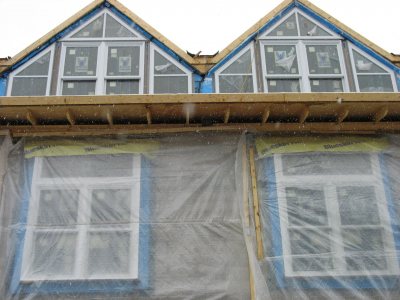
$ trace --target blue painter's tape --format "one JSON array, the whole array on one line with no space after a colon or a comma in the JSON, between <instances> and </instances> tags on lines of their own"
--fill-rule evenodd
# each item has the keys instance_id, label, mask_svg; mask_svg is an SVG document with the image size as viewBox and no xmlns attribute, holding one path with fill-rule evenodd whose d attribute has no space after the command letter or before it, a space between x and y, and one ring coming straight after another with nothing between
<instances>
[{"instance_id":1,"label":"blue painter's tape","mask_svg":"<svg viewBox=\"0 0 400 300\"><path fill-rule=\"evenodd\" d=\"M6 96L6 92L7 78L0 78L0 96Z\"/></svg>"},{"instance_id":2,"label":"blue painter's tape","mask_svg":"<svg viewBox=\"0 0 400 300\"><path fill-rule=\"evenodd\" d=\"M201 83L200 89L200 93L214 93L213 83L213 79L212 76L206 76Z\"/></svg>"},{"instance_id":3,"label":"blue painter's tape","mask_svg":"<svg viewBox=\"0 0 400 300\"><path fill-rule=\"evenodd\" d=\"M35 160L34 158L26 160L24 166L26 179L23 188L23 198L21 202L19 222L16 231L16 251L13 260L12 269L10 277L10 291L13 295L18 294L76 294L100 293L121 294L143 293L149 289L150 279L150 253L151 229L149 223L151 211L151 188L150 167L146 160L141 156L140 208L139 241L139 260L138 264L139 278L135 280L130 279L118 280L78 280L70 281L66 280L48 281L44 281L39 283L25 283L21 282L21 273L23 252L27 222L33 171Z\"/></svg>"}]
</instances>

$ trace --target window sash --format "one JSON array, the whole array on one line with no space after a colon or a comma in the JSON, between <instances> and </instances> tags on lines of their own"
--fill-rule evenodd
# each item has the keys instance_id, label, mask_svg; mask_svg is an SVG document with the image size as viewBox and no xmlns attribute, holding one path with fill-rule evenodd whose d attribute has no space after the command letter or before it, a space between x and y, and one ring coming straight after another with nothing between
<instances>
[{"instance_id":1,"label":"window sash","mask_svg":"<svg viewBox=\"0 0 400 300\"><path fill-rule=\"evenodd\" d=\"M129 177L107 177L53 178L41 178L41 173L43 162L43 158L39 157L35 159L31 190L31 198L29 204L28 221L23 252L23 256L21 277L21 281L56 280L113 279L138 279L139 229L140 193L140 156L133 156L132 162L133 174ZM37 232L60 233L73 233L77 235L75 249L74 274L66 276L60 274L52 275L50 278L44 274L29 274L29 267L33 264L34 246L35 244L33 235ZM90 275L87 273L89 244L89 232L108 232L112 233L125 232L130 232L129 253L129 274L114 274ZM77 220L76 224L55 226L49 225L36 225L39 211L39 200L40 190L79 190L79 194L77 216ZM106 223L101 223L91 224L91 210L93 198L92 191L96 190L113 189L127 189L131 190L130 201L130 219L129 223L118 223L112 226Z\"/></svg>"},{"instance_id":2,"label":"window sash","mask_svg":"<svg viewBox=\"0 0 400 300\"><path fill-rule=\"evenodd\" d=\"M95 88L95 95L106 95L106 81L112 79L127 79L139 80L139 94L143 94L144 88L144 42L137 41L127 42L93 41L89 41L85 40L85 42L63 42L61 54L59 76L57 94L62 96L63 92L63 81L87 81L94 80L96 81ZM64 75L66 52L68 47L97 47L97 62L96 75L90 76L74 76ZM139 75L107 75L108 55L109 47L139 47Z\"/></svg>"},{"instance_id":3,"label":"window sash","mask_svg":"<svg viewBox=\"0 0 400 300\"><path fill-rule=\"evenodd\" d=\"M294 41L292 37L291 40L286 41L278 40L280 41L268 40L260 40L260 50L264 88L264 92L268 92L268 80L273 79L292 79L299 78L300 82L300 92L311 92L312 88L311 80L320 79L324 79L341 80L342 86L344 92L348 91L348 83L342 46L339 40L321 40L321 39L310 41L301 39ZM267 46L294 46L296 50L298 66L298 74L268 74L265 55ZM310 73L309 69L307 52L307 46L336 46L339 59L340 73L324 74L314 74Z\"/></svg>"},{"instance_id":4,"label":"window sash","mask_svg":"<svg viewBox=\"0 0 400 300\"><path fill-rule=\"evenodd\" d=\"M349 255L345 253L341 229L346 228L385 228L383 238L385 251L383 255L389 253L395 253L395 245L393 236L390 225L390 220L379 162L377 154L371 154L371 165L373 169L373 173L369 175L354 176L350 175L307 175L303 176L299 175L283 175L282 155L276 154L274 158L276 182L276 186L278 201L282 242L282 246L285 276L290 277L294 277L299 276L303 277L322 276L349 276L372 275L393 275L399 273L398 261L394 255L386 255L387 270L369 270L351 271L346 269L345 257ZM293 228L330 228L332 232L331 252L336 253L336 255L332 255L334 270L322 271L294 271L292 266L293 258L298 257L311 257L311 254L305 255L295 255L291 254L290 241L288 231ZM356 225L342 225L340 217L339 202L336 192L337 187L344 186L364 186L366 185L375 187L377 201L384 201L385 205L378 205L380 224ZM311 188L324 189L326 210L328 219L328 224L321 226L290 226L285 191L286 187ZM316 255L316 257L322 257L325 255Z\"/></svg>"}]
</instances>

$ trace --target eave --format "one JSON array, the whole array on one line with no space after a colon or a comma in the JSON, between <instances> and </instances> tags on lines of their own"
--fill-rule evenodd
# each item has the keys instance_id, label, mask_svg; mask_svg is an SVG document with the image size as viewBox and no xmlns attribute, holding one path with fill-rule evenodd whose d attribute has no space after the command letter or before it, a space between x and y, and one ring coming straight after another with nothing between
<instances>
[{"instance_id":1,"label":"eave","mask_svg":"<svg viewBox=\"0 0 400 300\"><path fill-rule=\"evenodd\" d=\"M209 131L222 132L238 132L243 131L273 133L379 133L387 132L400 133L400 93L295 93L261 94L205 94L153 95L115 95L91 96L0 97L0 129L3 133L10 132L13 137L28 136L66 136L120 134L148 134Z\"/></svg>"}]
</instances>

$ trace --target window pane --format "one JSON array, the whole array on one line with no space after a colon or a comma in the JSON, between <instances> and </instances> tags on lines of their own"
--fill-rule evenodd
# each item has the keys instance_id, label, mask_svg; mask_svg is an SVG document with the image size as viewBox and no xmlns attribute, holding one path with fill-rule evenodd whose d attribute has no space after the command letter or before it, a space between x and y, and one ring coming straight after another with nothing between
<instances>
[{"instance_id":1,"label":"window pane","mask_svg":"<svg viewBox=\"0 0 400 300\"><path fill-rule=\"evenodd\" d=\"M131 207L131 189L97 189L92 191L91 214L91 224L106 223L112 224L119 223L130 223Z\"/></svg>"},{"instance_id":2,"label":"window pane","mask_svg":"<svg viewBox=\"0 0 400 300\"><path fill-rule=\"evenodd\" d=\"M154 51L154 74L185 74L183 71L170 61L156 51Z\"/></svg>"},{"instance_id":3,"label":"window pane","mask_svg":"<svg viewBox=\"0 0 400 300\"><path fill-rule=\"evenodd\" d=\"M393 87L391 77L390 75L357 75L360 91L361 92L393 92Z\"/></svg>"},{"instance_id":4,"label":"window pane","mask_svg":"<svg viewBox=\"0 0 400 300\"><path fill-rule=\"evenodd\" d=\"M300 14L298 14L300 30L300 35L303 36L330 36L330 34Z\"/></svg>"},{"instance_id":5,"label":"window pane","mask_svg":"<svg viewBox=\"0 0 400 300\"><path fill-rule=\"evenodd\" d=\"M130 232L120 232L93 232L89 233L89 243L88 266L88 271L90 275L99 275L102 277L107 277L107 275L121 274L125 275L129 274L129 258L130 256L134 257L134 253L130 253L129 249L130 247Z\"/></svg>"},{"instance_id":6,"label":"window pane","mask_svg":"<svg viewBox=\"0 0 400 300\"><path fill-rule=\"evenodd\" d=\"M11 94L13 96L39 96L46 95L47 81L47 77L45 78L24 78L14 77L13 80Z\"/></svg>"},{"instance_id":7,"label":"window pane","mask_svg":"<svg viewBox=\"0 0 400 300\"><path fill-rule=\"evenodd\" d=\"M62 94L65 95L94 95L95 91L96 81L63 81L63 87Z\"/></svg>"},{"instance_id":8,"label":"window pane","mask_svg":"<svg viewBox=\"0 0 400 300\"><path fill-rule=\"evenodd\" d=\"M79 190L41 190L40 192L37 225L73 225L77 224L78 206L79 194Z\"/></svg>"},{"instance_id":9,"label":"window pane","mask_svg":"<svg viewBox=\"0 0 400 300\"><path fill-rule=\"evenodd\" d=\"M370 186L347 186L343 187L337 187L337 195L339 203L340 212L341 220L342 225L356 225L379 224L380 222L379 214L376 195L374 187Z\"/></svg>"},{"instance_id":10,"label":"window pane","mask_svg":"<svg viewBox=\"0 0 400 300\"><path fill-rule=\"evenodd\" d=\"M252 74L251 51L249 50L248 50L238 58L228 67L222 72L220 73L225 74Z\"/></svg>"},{"instance_id":11,"label":"window pane","mask_svg":"<svg viewBox=\"0 0 400 300\"><path fill-rule=\"evenodd\" d=\"M306 45L309 70L310 74L341 74L340 61L339 62L338 50L336 45Z\"/></svg>"},{"instance_id":12,"label":"window pane","mask_svg":"<svg viewBox=\"0 0 400 300\"><path fill-rule=\"evenodd\" d=\"M289 235L291 247L291 255L318 254L331 253L330 236L330 229L324 229L318 228L318 230L308 229L301 228L303 229L289 229Z\"/></svg>"},{"instance_id":13,"label":"window pane","mask_svg":"<svg viewBox=\"0 0 400 300\"><path fill-rule=\"evenodd\" d=\"M319 255L317 256L297 257L293 257L292 260L292 265L293 271L297 272L308 271L325 271L334 269L333 264L333 258L328 255Z\"/></svg>"},{"instance_id":14,"label":"window pane","mask_svg":"<svg viewBox=\"0 0 400 300\"><path fill-rule=\"evenodd\" d=\"M64 75L69 76L96 76L96 71L97 62L98 48L96 47L67 47L66 51L64 71Z\"/></svg>"},{"instance_id":15,"label":"window pane","mask_svg":"<svg viewBox=\"0 0 400 300\"><path fill-rule=\"evenodd\" d=\"M382 229L378 228L369 228L365 229L342 229L342 234L345 251L347 255L345 258L348 270L383 270L387 269L387 264L385 254L383 235Z\"/></svg>"},{"instance_id":16,"label":"window pane","mask_svg":"<svg viewBox=\"0 0 400 300\"><path fill-rule=\"evenodd\" d=\"M285 190L286 194L287 210L289 218L289 222L291 226L305 226L310 225L315 226L328 225L328 220L325 202L325 197L323 189L309 188L305 188L287 187Z\"/></svg>"},{"instance_id":17,"label":"window pane","mask_svg":"<svg viewBox=\"0 0 400 300\"><path fill-rule=\"evenodd\" d=\"M133 156L130 154L121 154L117 155L97 155L49 157L43 158L43 166L41 172L41 177L44 178L71 177L125 177L132 176L133 172Z\"/></svg>"},{"instance_id":18,"label":"window pane","mask_svg":"<svg viewBox=\"0 0 400 300\"><path fill-rule=\"evenodd\" d=\"M139 80L107 80L106 83L106 94L138 94L139 92Z\"/></svg>"},{"instance_id":19,"label":"window pane","mask_svg":"<svg viewBox=\"0 0 400 300\"><path fill-rule=\"evenodd\" d=\"M298 79L269 79L267 80L268 86L268 92L300 92L300 83Z\"/></svg>"},{"instance_id":20,"label":"window pane","mask_svg":"<svg viewBox=\"0 0 400 300\"><path fill-rule=\"evenodd\" d=\"M252 93L253 91L253 79L251 75L220 75L219 78L219 91L222 93Z\"/></svg>"},{"instance_id":21,"label":"window pane","mask_svg":"<svg viewBox=\"0 0 400 300\"><path fill-rule=\"evenodd\" d=\"M128 47L108 47L108 54L107 75L112 76L118 75L121 76L135 76L139 75L140 50L140 46L132 46Z\"/></svg>"},{"instance_id":22,"label":"window pane","mask_svg":"<svg viewBox=\"0 0 400 300\"><path fill-rule=\"evenodd\" d=\"M79 31L72 36L74 38L89 38L102 37L103 35L103 24L104 16L102 15L96 19Z\"/></svg>"},{"instance_id":23,"label":"window pane","mask_svg":"<svg viewBox=\"0 0 400 300\"><path fill-rule=\"evenodd\" d=\"M50 59L51 53L50 52L40 58L35 62L30 65L26 68L17 74L17 76L21 75L25 76L30 75L43 75L47 76L48 75Z\"/></svg>"},{"instance_id":24,"label":"window pane","mask_svg":"<svg viewBox=\"0 0 400 300\"><path fill-rule=\"evenodd\" d=\"M122 25L112 17L107 14L106 15L106 22L105 37L137 37L134 34Z\"/></svg>"},{"instance_id":25,"label":"window pane","mask_svg":"<svg viewBox=\"0 0 400 300\"><path fill-rule=\"evenodd\" d=\"M364 56L353 50L353 54L356 70L357 73L389 73L383 69Z\"/></svg>"},{"instance_id":26,"label":"window pane","mask_svg":"<svg viewBox=\"0 0 400 300\"><path fill-rule=\"evenodd\" d=\"M321 153L309 153L311 154L303 153L305 154L289 155L282 155L282 161L283 173L285 176L296 175L353 175L372 174L372 170L370 156L369 154L343 154Z\"/></svg>"},{"instance_id":27,"label":"window pane","mask_svg":"<svg viewBox=\"0 0 400 300\"><path fill-rule=\"evenodd\" d=\"M343 84L341 79L310 79L311 89L312 92L343 92Z\"/></svg>"},{"instance_id":28,"label":"window pane","mask_svg":"<svg viewBox=\"0 0 400 300\"><path fill-rule=\"evenodd\" d=\"M296 48L292 45L285 45L273 46L267 45L264 47L265 53L266 68L268 74L299 74Z\"/></svg>"},{"instance_id":29,"label":"window pane","mask_svg":"<svg viewBox=\"0 0 400 300\"><path fill-rule=\"evenodd\" d=\"M77 235L74 233L70 233L59 231L57 232L35 232L33 235L33 258L31 266L29 266L29 273L33 276L43 276L51 279L51 276L59 275L64 277L69 275L73 275L75 259L75 250L77 239Z\"/></svg>"},{"instance_id":30,"label":"window pane","mask_svg":"<svg viewBox=\"0 0 400 300\"><path fill-rule=\"evenodd\" d=\"M292 14L288 19L278 26L272 31L267 35L269 36L298 36L298 34L296 20L295 14Z\"/></svg>"},{"instance_id":31,"label":"window pane","mask_svg":"<svg viewBox=\"0 0 400 300\"><path fill-rule=\"evenodd\" d=\"M188 77L186 76L155 76L154 79L154 93L188 93Z\"/></svg>"}]
</instances>

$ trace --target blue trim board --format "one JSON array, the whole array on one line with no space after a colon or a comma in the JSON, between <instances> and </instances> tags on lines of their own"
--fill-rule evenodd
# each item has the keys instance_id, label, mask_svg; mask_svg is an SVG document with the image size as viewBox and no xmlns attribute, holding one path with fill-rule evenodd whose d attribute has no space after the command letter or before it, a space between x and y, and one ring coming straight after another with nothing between
<instances>
[{"instance_id":1,"label":"blue trim board","mask_svg":"<svg viewBox=\"0 0 400 300\"><path fill-rule=\"evenodd\" d=\"M0 96L5 96L6 94L7 79L5 78L1 78L0 76Z\"/></svg>"},{"instance_id":2,"label":"blue trim board","mask_svg":"<svg viewBox=\"0 0 400 300\"><path fill-rule=\"evenodd\" d=\"M151 192L150 187L151 181L149 173L150 171L146 160L141 155L141 181L140 186L141 190L140 203L139 246L139 265L138 263L139 278L135 280L126 279L122 280L70 280L46 281L39 283L24 283L20 281L21 276L22 260L29 206L29 202L35 158L27 159L24 164L25 176L23 191L23 198L21 202L20 213L16 237L16 251L13 259L10 284L10 291L13 295L18 294L66 294L70 293L75 294L80 293L85 294L92 293L113 294L120 293L124 294L133 293L142 293L149 289L150 277L150 237L151 239L150 225L142 220L148 220L151 212L150 205L151 199L149 198Z\"/></svg>"},{"instance_id":3,"label":"blue trim board","mask_svg":"<svg viewBox=\"0 0 400 300\"><path fill-rule=\"evenodd\" d=\"M397 276L369 276L337 277L339 278L329 277L313 277L301 278L285 277L281 230L280 226L279 205L278 201L274 161L273 157L268 157L262 162L263 173L267 179L267 192L262 194L267 195L268 199L263 199L262 203L268 207L262 207L261 211L269 213L270 224L272 231L272 254L267 252L266 257L271 256L274 258L272 261L277 287L281 289L375 289L398 289L400 283ZM397 254L400 250L400 230L399 219L395 211L390 189L390 183L389 178L385 164L384 156L380 154L380 162L385 188L385 193L387 198L392 225L393 234L395 240ZM400 263L400 256L398 260Z\"/></svg>"}]
</instances>

